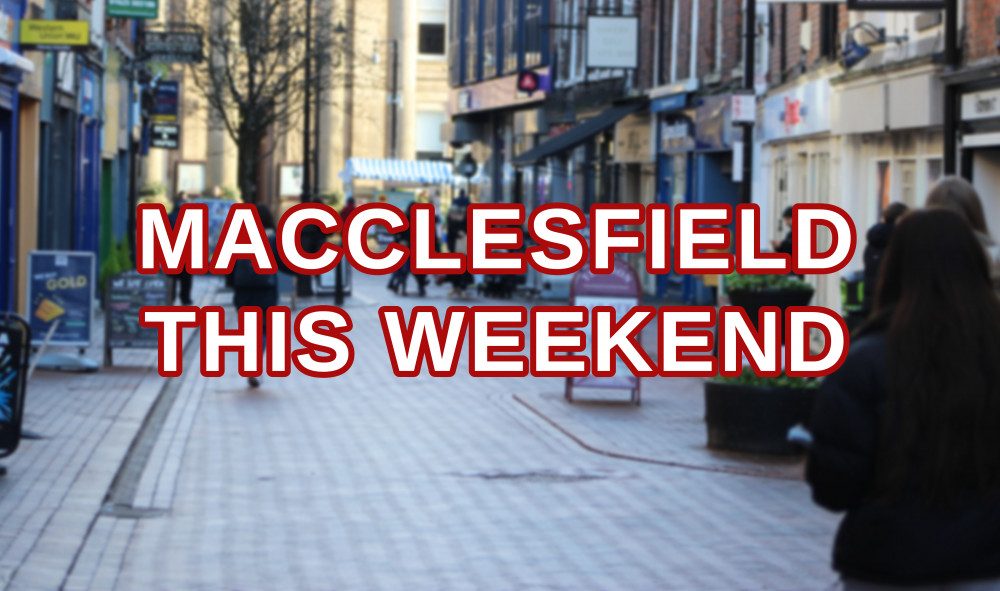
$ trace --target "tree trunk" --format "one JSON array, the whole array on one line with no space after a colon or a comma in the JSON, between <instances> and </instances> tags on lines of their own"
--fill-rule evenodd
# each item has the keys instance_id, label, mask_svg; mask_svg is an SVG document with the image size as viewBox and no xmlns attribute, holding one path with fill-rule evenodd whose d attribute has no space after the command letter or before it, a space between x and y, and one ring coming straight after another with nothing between
<instances>
[{"instance_id":1,"label":"tree trunk","mask_svg":"<svg viewBox=\"0 0 1000 591\"><path fill-rule=\"evenodd\" d=\"M249 203L257 203L259 199L256 183L258 178L259 154L262 139L251 136L242 136L237 146L237 152L238 166L237 175L239 187L243 201Z\"/></svg>"}]
</instances>

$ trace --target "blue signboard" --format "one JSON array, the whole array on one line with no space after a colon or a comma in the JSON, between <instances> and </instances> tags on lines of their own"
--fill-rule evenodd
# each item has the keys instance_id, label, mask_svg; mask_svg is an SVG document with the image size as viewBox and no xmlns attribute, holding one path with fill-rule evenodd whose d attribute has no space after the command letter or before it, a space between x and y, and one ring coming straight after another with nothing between
<instances>
[{"instance_id":1,"label":"blue signboard","mask_svg":"<svg viewBox=\"0 0 1000 591\"><path fill-rule=\"evenodd\" d=\"M179 83L175 81L161 81L156 85L153 115L153 121L167 121L172 122L177 121L178 115L178 111Z\"/></svg>"},{"instance_id":2,"label":"blue signboard","mask_svg":"<svg viewBox=\"0 0 1000 591\"><path fill-rule=\"evenodd\" d=\"M81 67L80 90L80 114L86 116L93 118L95 117L95 95L97 88L97 77L95 73L85 67Z\"/></svg>"},{"instance_id":3,"label":"blue signboard","mask_svg":"<svg viewBox=\"0 0 1000 591\"><path fill-rule=\"evenodd\" d=\"M29 253L28 284L29 320L34 344L41 344L54 323L58 322L50 340L50 344L82 347L89 346L92 341L92 311L94 306L95 262L93 252L34 251Z\"/></svg>"},{"instance_id":4,"label":"blue signboard","mask_svg":"<svg viewBox=\"0 0 1000 591\"><path fill-rule=\"evenodd\" d=\"M688 96L687 93L678 93L657 98L652 100L649 107L650 112L655 113L672 111L686 108Z\"/></svg>"}]
</instances>

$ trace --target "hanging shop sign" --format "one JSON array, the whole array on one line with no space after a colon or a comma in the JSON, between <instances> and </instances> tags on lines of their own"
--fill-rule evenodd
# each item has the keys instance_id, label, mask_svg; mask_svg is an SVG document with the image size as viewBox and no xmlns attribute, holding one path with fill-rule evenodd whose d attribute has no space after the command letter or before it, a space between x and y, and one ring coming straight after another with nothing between
<instances>
[{"instance_id":1,"label":"hanging shop sign","mask_svg":"<svg viewBox=\"0 0 1000 591\"><path fill-rule=\"evenodd\" d=\"M158 0L107 0L107 15L110 17L140 19L156 19L158 16Z\"/></svg>"},{"instance_id":2,"label":"hanging shop sign","mask_svg":"<svg viewBox=\"0 0 1000 591\"><path fill-rule=\"evenodd\" d=\"M201 31L191 29L180 31L145 31L140 53L142 61L147 61L165 63L200 63L203 59L203 44Z\"/></svg>"},{"instance_id":3,"label":"hanging shop sign","mask_svg":"<svg viewBox=\"0 0 1000 591\"><path fill-rule=\"evenodd\" d=\"M176 81L162 81L157 84L154 99L154 106L152 116L153 121L160 122L173 122L177 121L179 110L179 83Z\"/></svg>"},{"instance_id":4,"label":"hanging shop sign","mask_svg":"<svg viewBox=\"0 0 1000 591\"><path fill-rule=\"evenodd\" d=\"M32 49L46 51L67 51L74 48L87 47L90 41L89 33L90 23L86 21L52 20L22 20L20 42L23 49Z\"/></svg>"},{"instance_id":5,"label":"hanging shop sign","mask_svg":"<svg viewBox=\"0 0 1000 591\"><path fill-rule=\"evenodd\" d=\"M627 69L634 69L638 67L638 41L639 37L638 18L634 16L590 16L587 20L586 38L587 42L587 67L591 69L604 68Z\"/></svg>"},{"instance_id":6,"label":"hanging shop sign","mask_svg":"<svg viewBox=\"0 0 1000 591\"><path fill-rule=\"evenodd\" d=\"M176 124L164 123L154 123L151 130L150 147L169 150L175 150L179 149L179 144L180 126Z\"/></svg>"}]
</instances>

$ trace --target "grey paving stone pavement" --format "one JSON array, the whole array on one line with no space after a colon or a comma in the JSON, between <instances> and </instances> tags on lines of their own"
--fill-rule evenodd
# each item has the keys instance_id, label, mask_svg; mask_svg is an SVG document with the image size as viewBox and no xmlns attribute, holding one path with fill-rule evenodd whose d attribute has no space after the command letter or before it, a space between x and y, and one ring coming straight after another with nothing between
<instances>
[{"instance_id":1,"label":"grey paving stone pavement","mask_svg":"<svg viewBox=\"0 0 1000 591\"><path fill-rule=\"evenodd\" d=\"M449 304L443 287L431 287L428 300L398 297L384 289L384 279L356 276L355 296L345 305L354 323L355 366L343 377L323 380L300 375L266 380L260 390L249 390L230 360L224 378L204 378L188 366L135 491L136 518L99 513L101 499L152 401L142 403L125 421L119 409L134 399L142 381L113 371L96 374L86 396L65 391L70 384L45 396L51 425L30 427L60 435L59 440L31 442L9 462L13 472L0 485L0 514L9 533L0 533L0 570L10 589L191 590L477 589L824 590L836 584L828 556L837 518L813 506L795 463L709 454L697 439L698 383L661 380L647 382L642 407L563 403L561 379L470 378L464 358L455 377L398 379L392 374L377 317L378 305ZM689 468L609 457L586 448L684 465ZM18 466L31 475L31 490L3 489L18 478ZM118 436L111 431L116 421L129 424ZM41 531L28 544L21 531ZM61 453L28 455L37 447ZM498 303L472 298L461 305Z\"/></svg>"}]
</instances>

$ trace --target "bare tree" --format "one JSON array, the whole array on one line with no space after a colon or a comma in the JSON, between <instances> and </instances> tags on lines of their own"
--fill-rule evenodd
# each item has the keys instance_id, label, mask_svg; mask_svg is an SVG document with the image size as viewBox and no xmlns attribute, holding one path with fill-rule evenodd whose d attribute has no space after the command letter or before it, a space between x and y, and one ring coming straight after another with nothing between
<instances>
[{"instance_id":1,"label":"bare tree","mask_svg":"<svg viewBox=\"0 0 1000 591\"><path fill-rule=\"evenodd\" d=\"M192 66L193 81L207 100L211 117L222 124L237 146L237 176L239 189L245 201L258 201L256 185L260 162L267 154L262 147L270 129L285 129L295 122L303 110L306 85L316 96L337 83L338 77L313 66L309 81L305 77L308 62L314 65L328 63L332 56L345 54L349 45L346 36L329 34L330 14L325 2L314 1L310 48L306 48L306 13L304 0L199 0L193 11L196 22L207 23L205 41L207 56L201 64Z\"/></svg>"}]
</instances>

